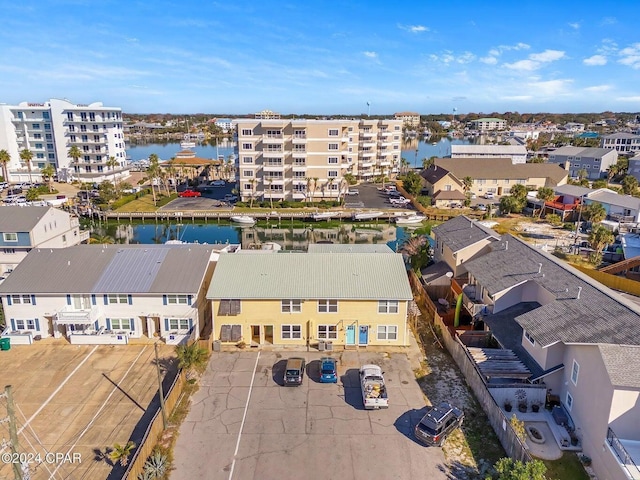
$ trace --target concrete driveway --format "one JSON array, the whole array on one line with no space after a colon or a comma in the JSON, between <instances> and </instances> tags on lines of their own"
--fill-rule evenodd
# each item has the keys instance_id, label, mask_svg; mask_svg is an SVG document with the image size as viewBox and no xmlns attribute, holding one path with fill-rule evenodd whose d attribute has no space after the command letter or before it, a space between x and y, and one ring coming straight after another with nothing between
<instances>
[{"instance_id":1,"label":"concrete driveway","mask_svg":"<svg viewBox=\"0 0 640 480\"><path fill-rule=\"evenodd\" d=\"M417 478L446 479L447 470L441 448L424 447L413 440L411 431L425 411L425 402L406 355L351 351L335 352L340 380L337 384L321 384L317 382L320 352L226 352L214 354L206 372L201 379L201 387L193 397L190 413L181 427L175 450L175 468L171 476L172 480L200 478L215 479L316 479L345 478L359 480L375 478L413 479ZM363 410L358 379L358 367L365 363L376 363L382 366L388 386L390 406L387 410L367 411ZM281 377L287 357L304 356L308 363L307 373L300 387L283 387Z\"/></svg>"}]
</instances>

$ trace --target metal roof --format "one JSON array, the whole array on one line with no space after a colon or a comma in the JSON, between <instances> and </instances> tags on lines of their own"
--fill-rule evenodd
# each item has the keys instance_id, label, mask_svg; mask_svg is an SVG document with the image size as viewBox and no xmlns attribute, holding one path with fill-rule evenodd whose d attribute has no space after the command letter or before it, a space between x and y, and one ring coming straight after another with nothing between
<instances>
[{"instance_id":1,"label":"metal roof","mask_svg":"<svg viewBox=\"0 0 640 480\"><path fill-rule=\"evenodd\" d=\"M83 293L194 293L198 291L214 250L210 245L82 245L59 249L41 248L33 249L0 286L0 293L11 294L25 293L33 294Z\"/></svg>"},{"instance_id":2,"label":"metal roof","mask_svg":"<svg viewBox=\"0 0 640 480\"><path fill-rule=\"evenodd\" d=\"M383 253L395 253L387 244L308 244L308 253Z\"/></svg>"},{"instance_id":3,"label":"metal roof","mask_svg":"<svg viewBox=\"0 0 640 480\"><path fill-rule=\"evenodd\" d=\"M391 253L362 253L351 255L338 255L330 253L308 253L296 255L242 255L220 254L207 295L207 299L338 299L369 300L374 299L411 300L413 296L408 281L406 269L401 254Z\"/></svg>"},{"instance_id":4,"label":"metal roof","mask_svg":"<svg viewBox=\"0 0 640 480\"><path fill-rule=\"evenodd\" d=\"M550 156L574 156L583 158L600 158L606 154L613 152L615 152L615 149L608 148L582 147L568 146L564 146L557 149L552 152L550 152Z\"/></svg>"},{"instance_id":5,"label":"metal roof","mask_svg":"<svg viewBox=\"0 0 640 480\"><path fill-rule=\"evenodd\" d=\"M636 346L618 345L599 345L599 349L607 372L613 386L633 388L640 388L640 371L637 367L640 363L640 347Z\"/></svg>"},{"instance_id":6,"label":"metal roof","mask_svg":"<svg viewBox=\"0 0 640 480\"><path fill-rule=\"evenodd\" d=\"M31 206L2 206L0 209L0 232L7 233L30 232L40 221L52 207L47 206L43 207Z\"/></svg>"},{"instance_id":7,"label":"metal roof","mask_svg":"<svg viewBox=\"0 0 640 480\"><path fill-rule=\"evenodd\" d=\"M491 252L465 263L465 267L490 294L494 295L525 282L532 282L545 291L545 297L552 297L549 302L535 309L516 317L516 321L542 345L547 346L560 341L567 343L594 343L640 345L640 313L636 306L611 290L552 256L510 235L504 235L501 242L493 243Z\"/></svg>"},{"instance_id":8,"label":"metal roof","mask_svg":"<svg viewBox=\"0 0 640 480\"><path fill-rule=\"evenodd\" d=\"M559 195L568 195L573 196L577 198L586 195L588 195L596 191L592 189L576 185L565 184L554 187L554 192Z\"/></svg>"},{"instance_id":9,"label":"metal roof","mask_svg":"<svg viewBox=\"0 0 640 480\"><path fill-rule=\"evenodd\" d=\"M485 239L492 238L497 240L501 237L495 231L463 215L460 215L446 222L432 228L432 230L437 239L443 242L454 252L458 251Z\"/></svg>"}]
</instances>

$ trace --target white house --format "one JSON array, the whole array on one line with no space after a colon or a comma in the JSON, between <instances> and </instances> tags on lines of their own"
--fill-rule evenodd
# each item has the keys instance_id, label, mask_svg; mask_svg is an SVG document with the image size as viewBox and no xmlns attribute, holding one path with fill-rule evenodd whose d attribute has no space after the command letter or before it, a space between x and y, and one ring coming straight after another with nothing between
<instances>
[{"instance_id":1,"label":"white house","mask_svg":"<svg viewBox=\"0 0 640 480\"><path fill-rule=\"evenodd\" d=\"M181 244L177 245L83 245L66 248L37 248L32 250L9 277L0 286L0 297L3 303L7 326L2 334L2 338L10 338L12 343L27 344L44 337L67 338L71 344L126 344L129 338L160 337L172 345L195 339L210 330L210 308L205 296L219 251L213 245Z\"/></svg>"}]
</instances>

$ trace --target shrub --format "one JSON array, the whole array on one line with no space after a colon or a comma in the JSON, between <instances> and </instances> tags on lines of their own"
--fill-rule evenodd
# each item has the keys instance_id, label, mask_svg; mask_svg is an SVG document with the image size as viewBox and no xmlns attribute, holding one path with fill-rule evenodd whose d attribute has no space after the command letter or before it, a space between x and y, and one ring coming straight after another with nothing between
<instances>
[{"instance_id":1,"label":"shrub","mask_svg":"<svg viewBox=\"0 0 640 480\"><path fill-rule=\"evenodd\" d=\"M431 205L431 198L432 197L420 195L422 196L418 196L416 200L418 201L418 203L424 207L430 207Z\"/></svg>"}]
</instances>

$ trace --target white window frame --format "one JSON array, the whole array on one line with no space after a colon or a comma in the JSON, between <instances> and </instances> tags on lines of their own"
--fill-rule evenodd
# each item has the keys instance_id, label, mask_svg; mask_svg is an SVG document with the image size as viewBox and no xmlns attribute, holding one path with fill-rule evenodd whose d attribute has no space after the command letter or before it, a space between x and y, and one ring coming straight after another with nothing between
<instances>
[{"instance_id":1,"label":"white window frame","mask_svg":"<svg viewBox=\"0 0 640 480\"><path fill-rule=\"evenodd\" d=\"M189 320L186 318L168 318L169 330L172 331L185 332L189 330Z\"/></svg>"},{"instance_id":2,"label":"white window frame","mask_svg":"<svg viewBox=\"0 0 640 480\"><path fill-rule=\"evenodd\" d=\"M318 300L318 313L338 313L338 300Z\"/></svg>"},{"instance_id":3,"label":"white window frame","mask_svg":"<svg viewBox=\"0 0 640 480\"><path fill-rule=\"evenodd\" d=\"M333 165L340 163L338 157L328 157L328 164Z\"/></svg>"},{"instance_id":4,"label":"white window frame","mask_svg":"<svg viewBox=\"0 0 640 480\"><path fill-rule=\"evenodd\" d=\"M242 150L245 151L252 151L253 149L253 144L251 143L243 143L242 146Z\"/></svg>"},{"instance_id":5,"label":"white window frame","mask_svg":"<svg viewBox=\"0 0 640 480\"><path fill-rule=\"evenodd\" d=\"M571 377L571 381L576 387L578 381L579 375L579 371L580 367L578 362L574 359L572 363Z\"/></svg>"},{"instance_id":6,"label":"white window frame","mask_svg":"<svg viewBox=\"0 0 640 480\"><path fill-rule=\"evenodd\" d=\"M339 136L339 129L328 129L328 136L332 137L336 136L335 137Z\"/></svg>"},{"instance_id":7,"label":"white window frame","mask_svg":"<svg viewBox=\"0 0 640 480\"><path fill-rule=\"evenodd\" d=\"M281 327L281 338L284 340L298 340L302 338L302 325L298 324L282 324Z\"/></svg>"},{"instance_id":8,"label":"white window frame","mask_svg":"<svg viewBox=\"0 0 640 480\"><path fill-rule=\"evenodd\" d=\"M24 319L17 319L16 318L15 323L16 330L26 330L26 324Z\"/></svg>"},{"instance_id":9,"label":"white window frame","mask_svg":"<svg viewBox=\"0 0 640 480\"><path fill-rule=\"evenodd\" d=\"M255 173L251 170L244 170L243 173L243 177L248 178L253 178L254 174Z\"/></svg>"},{"instance_id":10,"label":"white window frame","mask_svg":"<svg viewBox=\"0 0 640 480\"><path fill-rule=\"evenodd\" d=\"M377 325L377 340L398 340L398 329L397 325Z\"/></svg>"},{"instance_id":11,"label":"white window frame","mask_svg":"<svg viewBox=\"0 0 640 480\"><path fill-rule=\"evenodd\" d=\"M130 331L131 329L131 319L129 318L111 318L110 320L111 326L111 330L115 331L119 330L126 331Z\"/></svg>"},{"instance_id":12,"label":"white window frame","mask_svg":"<svg viewBox=\"0 0 640 480\"><path fill-rule=\"evenodd\" d=\"M176 305L181 304L188 305L188 295L184 295L170 294L171 295L167 295L167 304L170 305Z\"/></svg>"},{"instance_id":13,"label":"white window frame","mask_svg":"<svg viewBox=\"0 0 640 480\"><path fill-rule=\"evenodd\" d=\"M108 304L128 304L128 295L124 294L108 294Z\"/></svg>"},{"instance_id":14,"label":"white window frame","mask_svg":"<svg viewBox=\"0 0 640 480\"><path fill-rule=\"evenodd\" d=\"M337 325L322 324L317 326L317 338L319 339L332 340L336 340L338 331Z\"/></svg>"},{"instance_id":15,"label":"white window frame","mask_svg":"<svg viewBox=\"0 0 640 480\"><path fill-rule=\"evenodd\" d=\"M12 233L3 233L3 238L4 242L18 242L18 237L17 233L16 233L10 232Z\"/></svg>"},{"instance_id":16,"label":"white window frame","mask_svg":"<svg viewBox=\"0 0 640 480\"><path fill-rule=\"evenodd\" d=\"M241 131L241 135L246 136L252 136L253 134L253 133L252 129L242 129Z\"/></svg>"},{"instance_id":17,"label":"white window frame","mask_svg":"<svg viewBox=\"0 0 640 480\"><path fill-rule=\"evenodd\" d=\"M569 411L573 410L572 409L573 403L573 397L568 391L566 394L566 405Z\"/></svg>"},{"instance_id":18,"label":"white window frame","mask_svg":"<svg viewBox=\"0 0 640 480\"><path fill-rule=\"evenodd\" d=\"M253 164L253 157L251 157L243 156L243 164Z\"/></svg>"},{"instance_id":19,"label":"white window frame","mask_svg":"<svg viewBox=\"0 0 640 480\"><path fill-rule=\"evenodd\" d=\"M530 335L528 331L525 330L524 335L527 340L533 345L535 345L535 339Z\"/></svg>"},{"instance_id":20,"label":"white window frame","mask_svg":"<svg viewBox=\"0 0 640 480\"><path fill-rule=\"evenodd\" d=\"M31 304L31 295L25 294L15 294L11 295L12 304Z\"/></svg>"},{"instance_id":21,"label":"white window frame","mask_svg":"<svg viewBox=\"0 0 640 480\"><path fill-rule=\"evenodd\" d=\"M301 313L301 307L302 301L299 299L288 299L286 300L281 300L281 313Z\"/></svg>"},{"instance_id":22,"label":"white window frame","mask_svg":"<svg viewBox=\"0 0 640 480\"><path fill-rule=\"evenodd\" d=\"M338 176L338 171L334 170L330 170L327 172L328 178L337 178Z\"/></svg>"},{"instance_id":23,"label":"white window frame","mask_svg":"<svg viewBox=\"0 0 640 480\"><path fill-rule=\"evenodd\" d=\"M378 314L395 314L399 313L399 300L378 300Z\"/></svg>"}]
</instances>

